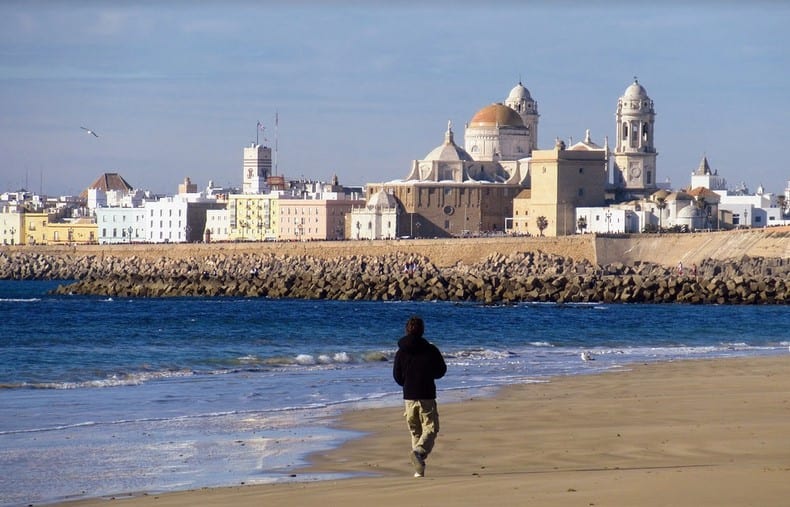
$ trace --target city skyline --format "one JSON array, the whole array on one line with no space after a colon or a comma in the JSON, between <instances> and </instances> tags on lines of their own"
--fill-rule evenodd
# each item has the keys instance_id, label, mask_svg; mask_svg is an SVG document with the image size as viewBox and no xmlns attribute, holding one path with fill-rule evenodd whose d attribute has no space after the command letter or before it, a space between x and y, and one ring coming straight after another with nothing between
<instances>
[{"instance_id":1,"label":"city skyline","mask_svg":"<svg viewBox=\"0 0 790 507\"><path fill-rule=\"evenodd\" d=\"M670 180L673 188L684 188L704 155L732 188L744 181L752 192L761 184L767 192L782 193L790 174L786 162L774 155L776 142L789 124L786 86L790 72L789 7L779 2L666 4L662 7L641 7L615 1L593 4L572 2L500 3L484 8L470 2L406 3L394 8L381 3L299 1L286 7L267 2L127 2L111 5L89 0L72 3L10 1L0 5L0 190L25 188L54 195L77 194L104 172L118 172L136 188L171 194L187 176L202 189L211 179L220 186L241 186L242 148L257 140L277 149L277 171L288 177L329 181L335 173L343 185L358 185L404 178L412 162L442 143L448 119L461 140L464 125L481 107L503 100L519 80L528 88L539 107L538 148L551 148L555 138L581 140L587 128L600 145L607 135L613 147L617 100L637 76L656 106L657 181Z\"/></svg>"}]
</instances>

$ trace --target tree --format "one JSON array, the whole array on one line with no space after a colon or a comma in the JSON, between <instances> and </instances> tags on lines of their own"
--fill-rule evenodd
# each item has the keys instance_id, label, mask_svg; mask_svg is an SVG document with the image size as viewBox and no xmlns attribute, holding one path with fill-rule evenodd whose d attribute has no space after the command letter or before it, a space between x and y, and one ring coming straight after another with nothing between
<instances>
[{"instance_id":1,"label":"tree","mask_svg":"<svg viewBox=\"0 0 790 507\"><path fill-rule=\"evenodd\" d=\"M540 236L544 236L543 232L548 226L548 221L545 216L539 216L536 223L538 228L540 232Z\"/></svg>"},{"instance_id":2,"label":"tree","mask_svg":"<svg viewBox=\"0 0 790 507\"><path fill-rule=\"evenodd\" d=\"M784 219L786 207L787 207L787 200L785 196L783 195L778 195L776 201L780 211L780 219Z\"/></svg>"},{"instance_id":3,"label":"tree","mask_svg":"<svg viewBox=\"0 0 790 507\"><path fill-rule=\"evenodd\" d=\"M661 196L656 198L656 206L659 211L659 223L658 232L660 235L662 228L662 220L663 210L667 207L666 198Z\"/></svg>"},{"instance_id":4,"label":"tree","mask_svg":"<svg viewBox=\"0 0 790 507\"><path fill-rule=\"evenodd\" d=\"M586 217L579 217L577 221L577 227L580 231L584 235L584 231L587 227L587 222Z\"/></svg>"},{"instance_id":5,"label":"tree","mask_svg":"<svg viewBox=\"0 0 790 507\"><path fill-rule=\"evenodd\" d=\"M704 228L708 228L707 219L707 212L709 208L704 196L701 194L696 197L695 202L695 206L697 210L697 215L702 218L702 220L704 223ZM695 222L695 229L696 227L696 220Z\"/></svg>"}]
</instances>

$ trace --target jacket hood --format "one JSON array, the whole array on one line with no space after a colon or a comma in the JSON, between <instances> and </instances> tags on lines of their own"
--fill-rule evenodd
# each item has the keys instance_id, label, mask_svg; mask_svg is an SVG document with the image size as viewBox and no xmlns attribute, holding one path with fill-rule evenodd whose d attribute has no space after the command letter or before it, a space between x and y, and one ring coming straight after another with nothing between
<instances>
[{"instance_id":1,"label":"jacket hood","mask_svg":"<svg viewBox=\"0 0 790 507\"><path fill-rule=\"evenodd\" d=\"M419 350L427 346L428 342L425 338L417 336L411 335L406 335L401 338L398 342L399 348L412 351Z\"/></svg>"}]
</instances>

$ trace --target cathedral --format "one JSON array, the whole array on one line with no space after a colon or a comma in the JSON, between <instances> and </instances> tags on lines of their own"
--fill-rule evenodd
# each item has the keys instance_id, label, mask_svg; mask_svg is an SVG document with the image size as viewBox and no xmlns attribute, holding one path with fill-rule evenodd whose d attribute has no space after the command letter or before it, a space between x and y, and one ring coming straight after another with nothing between
<instances>
[{"instance_id":1,"label":"cathedral","mask_svg":"<svg viewBox=\"0 0 790 507\"><path fill-rule=\"evenodd\" d=\"M656 190L656 152L653 146L655 114L652 101L636 79L618 100L616 116L617 143L612 154L606 141L602 147L592 141L588 131L585 141L567 147L563 141L555 140L553 149L543 150L538 149L538 104L520 81L503 100L479 109L464 126L464 147L456 144L453 126L448 122L442 143L421 159L413 161L405 178L383 183L367 184L367 199L376 203L351 213L351 230L375 230L371 224L382 223L381 216L384 212L396 222L385 237L447 237L484 234L515 233L557 235L572 234L576 227L574 209L580 206L604 206L607 192L623 199L631 199L649 194ZM372 232L368 239L375 239L376 233ZM393 197L384 200L382 193ZM610 171L610 158L615 163Z\"/></svg>"}]
</instances>

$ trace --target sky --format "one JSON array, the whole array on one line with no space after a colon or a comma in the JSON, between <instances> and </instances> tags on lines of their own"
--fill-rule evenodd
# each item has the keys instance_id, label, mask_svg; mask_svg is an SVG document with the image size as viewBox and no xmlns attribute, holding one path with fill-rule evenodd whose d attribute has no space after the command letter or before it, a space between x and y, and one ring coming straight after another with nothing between
<instances>
[{"instance_id":1,"label":"sky","mask_svg":"<svg viewBox=\"0 0 790 507\"><path fill-rule=\"evenodd\" d=\"M551 149L556 138L581 140L588 128L596 143L614 139L616 102L636 76L654 102L658 181L670 181L672 188L686 187L703 156L733 188L742 182L752 191L762 184L766 192L782 193L790 177L783 138L790 129L790 2L768 0L683 2L570 1L448 1L193 1L76 1L0 0L0 191L26 189L51 195L76 195L105 172L118 172L135 188L173 194L186 176L199 185L241 186L243 148L257 140L276 149L277 173L292 179L330 180L335 174L344 186L405 178L412 164L443 142L448 120L452 122L457 144L463 145L463 126L485 105L503 101L520 80L539 104L538 148ZM96 138L80 127L95 130Z\"/></svg>"}]
</instances>

